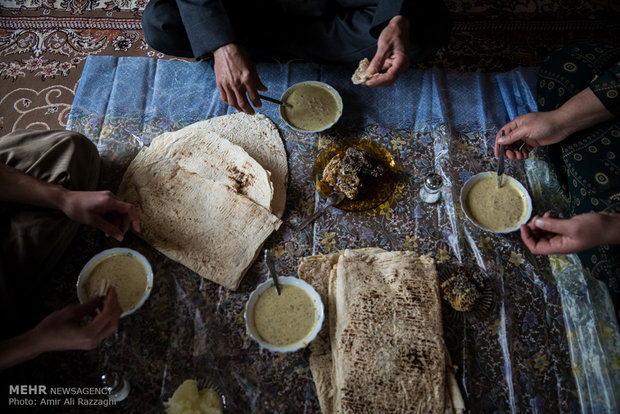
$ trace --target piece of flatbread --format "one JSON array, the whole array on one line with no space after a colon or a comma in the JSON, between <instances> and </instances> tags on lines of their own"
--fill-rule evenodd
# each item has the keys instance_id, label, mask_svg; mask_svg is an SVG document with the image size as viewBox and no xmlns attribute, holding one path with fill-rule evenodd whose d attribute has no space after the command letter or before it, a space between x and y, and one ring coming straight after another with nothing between
<instances>
[{"instance_id":1,"label":"piece of flatbread","mask_svg":"<svg viewBox=\"0 0 620 414\"><path fill-rule=\"evenodd\" d=\"M232 290L236 290L242 278L255 259L265 239L280 226L281 220L270 211L273 191L269 173L240 147L211 132L183 129L175 132L162 134L153 140L150 146L142 149L127 168L118 192L120 198L134 205L141 224L139 236L165 255L189 268L204 277Z\"/></svg>"},{"instance_id":2,"label":"piece of flatbread","mask_svg":"<svg viewBox=\"0 0 620 414\"><path fill-rule=\"evenodd\" d=\"M337 254L303 257L298 270L299 277L313 285L326 305L326 318L328 322L311 345L310 366L322 412L432 412L446 401L445 413L449 413L453 406L448 400L457 389L446 395L446 376L454 371L443 358L444 352L437 274L432 259L409 252L388 252L378 248L347 250ZM333 342L337 336L342 342Z\"/></svg>"},{"instance_id":3,"label":"piece of flatbread","mask_svg":"<svg viewBox=\"0 0 620 414\"><path fill-rule=\"evenodd\" d=\"M439 412L444 410L445 387L445 361L441 314L441 307L435 267L432 259L409 252L387 252L371 254L347 250L339 258L335 278L330 284L334 291L329 310L333 321L330 331L332 357L333 407L335 413L380 412L402 413Z\"/></svg>"},{"instance_id":4,"label":"piece of flatbread","mask_svg":"<svg viewBox=\"0 0 620 414\"><path fill-rule=\"evenodd\" d=\"M253 201L269 210L271 206L274 192L270 173L241 147L213 132L189 128L184 128L178 131L165 133L155 138L149 147L143 148L134 160L128 169L128 174L133 174L135 169L146 166L163 159L176 163L180 167L205 179L209 179L226 185Z\"/></svg>"},{"instance_id":5,"label":"piece of flatbread","mask_svg":"<svg viewBox=\"0 0 620 414\"><path fill-rule=\"evenodd\" d=\"M215 132L232 143L240 146L253 158L267 170L271 173L271 178L274 189L274 194L270 210L281 219L285 209L288 178L288 167L286 151L283 142L275 124L265 116L258 113L251 115L239 112L234 114L217 117L195 123L185 128Z\"/></svg>"},{"instance_id":6,"label":"piece of flatbread","mask_svg":"<svg viewBox=\"0 0 620 414\"><path fill-rule=\"evenodd\" d=\"M325 321L326 321L315 339L310 345L311 354L309 358L309 363L317 392L317 396L323 413L332 413L332 383L331 379L332 363L331 351L329 342L329 327L328 286L330 273L338 261L340 253L333 254L312 256L302 258L298 269L298 277L313 286L321 298L324 305Z\"/></svg>"},{"instance_id":7,"label":"piece of flatbread","mask_svg":"<svg viewBox=\"0 0 620 414\"><path fill-rule=\"evenodd\" d=\"M367 70L369 66L370 62L367 58L364 58L359 64L352 77L352 81L354 85L363 84L368 80L380 75L380 73L377 73L370 75L367 74Z\"/></svg>"}]
</instances>

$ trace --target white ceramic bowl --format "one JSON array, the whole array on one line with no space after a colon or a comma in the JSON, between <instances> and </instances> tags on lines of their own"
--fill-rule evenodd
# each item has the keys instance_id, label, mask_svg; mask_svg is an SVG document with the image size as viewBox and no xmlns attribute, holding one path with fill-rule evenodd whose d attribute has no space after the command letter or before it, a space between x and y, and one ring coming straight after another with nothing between
<instances>
[{"instance_id":1,"label":"white ceramic bowl","mask_svg":"<svg viewBox=\"0 0 620 414\"><path fill-rule=\"evenodd\" d=\"M271 279L260 284L250 295L247 302L244 317L248 335L262 347L273 352L293 352L305 347L315 339L321 328L324 318L324 306L319 295L311 285L301 279L294 277L278 277L279 285L293 285L303 289L311 298L315 306L315 321L313 329L301 340L295 343L285 347L281 347L270 344L264 341L256 331L253 321L254 321L253 313L255 304L259 296L266 290L275 284Z\"/></svg>"},{"instance_id":2,"label":"white ceramic bowl","mask_svg":"<svg viewBox=\"0 0 620 414\"><path fill-rule=\"evenodd\" d=\"M153 285L153 272L150 264L146 258L143 255L136 251L128 248L111 248L103 251L92 257L86 264L80 272L76 286L79 302L83 303L89 300L89 298L83 286L92 268L105 258L117 254L130 254L141 262L144 266L147 272L147 285L143 297L136 305L122 313L121 318L134 312L142 306L149 296Z\"/></svg>"},{"instance_id":3,"label":"white ceramic bowl","mask_svg":"<svg viewBox=\"0 0 620 414\"><path fill-rule=\"evenodd\" d=\"M532 200L526 188L517 180L505 174L504 174L502 179L509 183L513 184L518 189L526 204L526 213L523 220L512 228L497 230L490 229L483 226L475 220L467 210L465 200L470 189L474 183L481 179L495 174L496 173L482 172L470 177L461 189L460 198L461 208L467 218L476 226L484 230L495 233L510 233L519 230L520 226L528 222L532 213Z\"/></svg>"},{"instance_id":4,"label":"white ceramic bowl","mask_svg":"<svg viewBox=\"0 0 620 414\"><path fill-rule=\"evenodd\" d=\"M337 115L333 121L320 129L312 130L306 130L298 128L292 125L287 119L284 112L284 106L280 106L279 109L282 120L291 128L299 132L306 133L314 133L326 130L336 124L342 115L343 109L343 104L342 99L338 91L331 86L325 83L317 81L303 81L295 84L289 87L283 94L281 98L282 101L286 103L286 99L293 89L302 85L316 85L327 89L332 95L336 101L338 109Z\"/></svg>"}]
</instances>

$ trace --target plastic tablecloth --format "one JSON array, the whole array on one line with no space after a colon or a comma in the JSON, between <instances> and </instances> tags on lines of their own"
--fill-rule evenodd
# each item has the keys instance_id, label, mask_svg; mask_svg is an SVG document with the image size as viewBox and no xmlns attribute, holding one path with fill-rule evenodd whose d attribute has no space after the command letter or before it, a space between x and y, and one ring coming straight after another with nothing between
<instances>
[{"instance_id":1,"label":"plastic tablecloth","mask_svg":"<svg viewBox=\"0 0 620 414\"><path fill-rule=\"evenodd\" d=\"M620 337L604 284L583 274L576 256L534 256L526 249L517 233L498 235L478 229L463 216L458 195L464 182L475 173L496 169L493 145L496 130L516 115L537 110L533 92L537 68L518 68L508 73L452 73L436 69L407 71L393 87L376 89L352 85L349 79L355 67L310 63L258 63L258 72L270 95L278 98L293 83L313 79L333 85L343 97L344 117L330 130L316 134L303 134L287 128L278 115L277 106L266 102L258 109L278 125L288 153L290 175L284 224L265 243L276 255L276 269L280 275L295 275L301 257L353 248L374 246L389 250L409 250L432 256L438 265L463 264L479 268L488 277L493 299L490 311L462 319L444 309L444 337L458 370L457 375L469 412L618 412L620 408ZM236 292L228 291L167 258L133 235L122 244L140 251L151 262L155 275L153 293L142 309L121 321L119 330L94 351L41 357L28 368L39 373L38 382L67 386L97 384L98 374L115 371L125 376L133 387L127 399L101 411L158 412L177 386L187 377L214 381L226 396L229 412L310 413L320 411L308 363L309 349L289 354L274 354L261 349L246 335L242 312L250 292L268 275L262 259L257 260ZM161 132L174 130L200 120L235 112L220 101L210 64L136 58L88 57L67 128L82 132L97 144L104 161L103 186L115 191L128 164L138 151ZM355 213L336 209L299 233L292 227L324 203L315 190L311 169L317 157L329 144L350 138L367 138L382 145L401 163L403 172L391 197L373 210ZM553 211L566 214L564 199L542 151L526 163L507 161L506 173L525 184L534 200L534 212ZM51 307L76 300L74 284L81 267L95 252L118 245L93 230L83 229L59 267ZM440 203L425 204L416 196L427 173L437 172L445 179Z\"/></svg>"}]
</instances>

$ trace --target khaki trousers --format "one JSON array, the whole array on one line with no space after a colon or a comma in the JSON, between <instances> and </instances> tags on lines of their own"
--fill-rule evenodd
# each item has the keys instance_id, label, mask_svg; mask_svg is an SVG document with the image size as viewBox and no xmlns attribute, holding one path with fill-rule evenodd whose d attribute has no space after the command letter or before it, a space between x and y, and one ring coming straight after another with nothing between
<instances>
[{"instance_id":1,"label":"khaki trousers","mask_svg":"<svg viewBox=\"0 0 620 414\"><path fill-rule=\"evenodd\" d=\"M68 218L60 211L38 207L9 203L0 203L0 300L2 304L3 321L14 321L18 315L28 314L31 304L41 301L33 294L63 254L76 233L79 225ZM73 190L96 190L100 169L100 159L95 145L82 135L71 131L38 131L25 130L14 132L0 138L0 162L17 169L35 178ZM20 326L18 330L23 330L29 326ZM23 322L31 318L22 318Z\"/></svg>"}]
</instances>

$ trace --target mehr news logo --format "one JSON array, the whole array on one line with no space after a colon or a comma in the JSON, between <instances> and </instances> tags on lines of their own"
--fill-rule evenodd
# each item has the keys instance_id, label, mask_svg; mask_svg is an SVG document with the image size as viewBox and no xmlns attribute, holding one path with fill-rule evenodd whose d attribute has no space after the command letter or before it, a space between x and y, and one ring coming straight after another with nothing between
<instances>
[{"instance_id":1,"label":"mehr news logo","mask_svg":"<svg viewBox=\"0 0 620 414\"><path fill-rule=\"evenodd\" d=\"M45 385L9 385L9 395L8 406L104 406L104 407L116 405L116 401L109 398L110 389L106 387L48 387Z\"/></svg>"}]
</instances>

